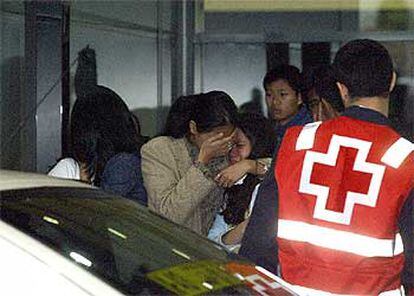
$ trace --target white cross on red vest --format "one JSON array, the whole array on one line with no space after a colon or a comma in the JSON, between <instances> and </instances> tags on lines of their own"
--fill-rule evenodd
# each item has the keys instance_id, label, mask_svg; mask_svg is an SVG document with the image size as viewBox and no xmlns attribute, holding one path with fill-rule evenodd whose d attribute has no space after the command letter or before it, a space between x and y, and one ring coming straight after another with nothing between
<instances>
[{"instance_id":1,"label":"white cross on red vest","mask_svg":"<svg viewBox=\"0 0 414 296\"><path fill-rule=\"evenodd\" d=\"M350 224L354 208L357 204L373 207L375 208L385 170L385 166L373 163L367 162L367 157L369 153L372 143L367 141L343 136L333 135L329 145L327 153L323 153L312 151L307 151L305 156L300 181L299 192L314 195L316 196L316 202L313 217L319 219L336 223L349 225ZM336 165L341 147L357 149L355 161L352 170L358 172L371 174L372 176L368 185L368 192L364 193L351 191L346 191L345 204L342 212L334 211L327 208L330 187L311 182L312 174L315 164L322 164L333 167Z\"/></svg>"}]
</instances>

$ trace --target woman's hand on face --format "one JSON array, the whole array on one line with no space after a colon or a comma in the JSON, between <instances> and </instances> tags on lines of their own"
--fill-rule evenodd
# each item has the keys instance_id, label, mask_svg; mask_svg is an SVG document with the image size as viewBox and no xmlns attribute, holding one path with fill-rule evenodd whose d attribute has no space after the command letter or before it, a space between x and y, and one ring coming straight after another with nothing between
<instances>
[{"instance_id":1,"label":"woman's hand on face","mask_svg":"<svg viewBox=\"0 0 414 296\"><path fill-rule=\"evenodd\" d=\"M199 156L198 157L198 161L206 165L211 159L228 154L234 144L235 131L233 131L232 134L225 138L223 133L220 133L209 138L203 142L200 148Z\"/></svg>"},{"instance_id":2,"label":"woman's hand on face","mask_svg":"<svg viewBox=\"0 0 414 296\"><path fill-rule=\"evenodd\" d=\"M219 173L216 175L215 180L219 186L227 188L232 186L245 175L251 171L252 170L252 166L254 166L254 161L247 159L246 159L231 165L223 170Z\"/></svg>"}]
</instances>

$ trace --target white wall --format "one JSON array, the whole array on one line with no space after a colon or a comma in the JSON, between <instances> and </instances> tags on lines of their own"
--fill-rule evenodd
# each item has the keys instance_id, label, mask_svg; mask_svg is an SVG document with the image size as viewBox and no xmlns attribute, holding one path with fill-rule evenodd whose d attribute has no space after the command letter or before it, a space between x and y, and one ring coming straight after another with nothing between
<instances>
[{"instance_id":1,"label":"white wall","mask_svg":"<svg viewBox=\"0 0 414 296\"><path fill-rule=\"evenodd\" d=\"M75 59L79 51L87 45L96 51L98 83L107 86L117 92L127 103L131 109L142 107L156 107L157 88L156 83L156 44L155 40L151 38L141 37L127 32L103 30L103 29L72 25L71 30L71 61ZM72 72L73 76L77 67L74 67Z\"/></svg>"},{"instance_id":2,"label":"white wall","mask_svg":"<svg viewBox=\"0 0 414 296\"><path fill-rule=\"evenodd\" d=\"M77 57L77 53L88 44L96 52L98 83L106 86L112 89L122 97L132 111L137 114L141 122L143 134L152 135L156 133L156 113L158 93L157 84L157 43L156 30L157 10L156 1L88 1L76 1L72 8L71 35L71 44L70 53L72 61ZM171 50L169 40L170 36L168 32L163 34L162 65L162 105L169 105L171 98ZM169 2L162 2L163 7L162 22L163 29L167 30L171 27L170 6ZM73 67L71 77L75 74L76 67ZM74 92L72 88L73 99L74 101Z\"/></svg>"},{"instance_id":3,"label":"white wall","mask_svg":"<svg viewBox=\"0 0 414 296\"><path fill-rule=\"evenodd\" d=\"M233 98L237 105L240 105L251 100L252 91L255 87L262 91L262 80L266 72L266 50L264 44L247 44L225 43L212 43L204 45L203 76L203 81L204 91L216 90L222 90L226 92Z\"/></svg>"}]
</instances>

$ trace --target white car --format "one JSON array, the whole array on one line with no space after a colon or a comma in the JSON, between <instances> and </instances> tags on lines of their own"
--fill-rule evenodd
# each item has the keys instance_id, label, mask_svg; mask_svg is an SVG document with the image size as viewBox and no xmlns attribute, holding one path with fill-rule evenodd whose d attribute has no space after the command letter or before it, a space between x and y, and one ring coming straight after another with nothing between
<instances>
[{"instance_id":1,"label":"white car","mask_svg":"<svg viewBox=\"0 0 414 296\"><path fill-rule=\"evenodd\" d=\"M227 252L221 247L184 228L172 223L130 200L109 194L80 182L63 180L41 175L0 170L0 276L1 280L0 291L1 295L120 295L196 295L200 294L239 295L261 294L266 295L293 295L287 289L282 287L283 281L263 268L253 265L233 254Z\"/></svg>"}]
</instances>

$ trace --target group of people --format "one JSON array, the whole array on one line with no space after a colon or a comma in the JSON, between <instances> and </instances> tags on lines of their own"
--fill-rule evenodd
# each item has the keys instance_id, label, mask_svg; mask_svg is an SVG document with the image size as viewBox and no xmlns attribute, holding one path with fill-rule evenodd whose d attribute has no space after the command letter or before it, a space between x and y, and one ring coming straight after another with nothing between
<instances>
[{"instance_id":1,"label":"group of people","mask_svg":"<svg viewBox=\"0 0 414 296\"><path fill-rule=\"evenodd\" d=\"M268 116L252 113L240 113L229 94L217 91L179 97L171 106L162 135L148 141L140 135L139 123L118 95L106 87L99 86L76 101L71 114L71 156L59 161L48 174L55 176L81 180L136 201L169 219L219 243L279 275L299 294L369 294L400 295L403 283L407 292L414 287L413 252L414 144L398 135L387 120L389 97L396 80L390 56L383 46L373 40L354 40L339 49L332 66L317 69L307 81L295 66L282 65L268 72L263 79Z\"/></svg>"},{"instance_id":2,"label":"group of people","mask_svg":"<svg viewBox=\"0 0 414 296\"><path fill-rule=\"evenodd\" d=\"M413 143L405 139L393 130L388 119L389 96L396 83L396 77L390 55L382 45L372 40L355 40L346 44L337 52L333 64L336 84L345 107L340 116L323 122L314 122L288 129L276 150L271 169L261 184L249 223L243 236L240 253L273 272L280 274L298 294L309 295L345 294L350 295L404 295L403 284L407 295L413 293L414 280L413 259L414 243L413 220L414 178Z\"/></svg>"}]
</instances>

